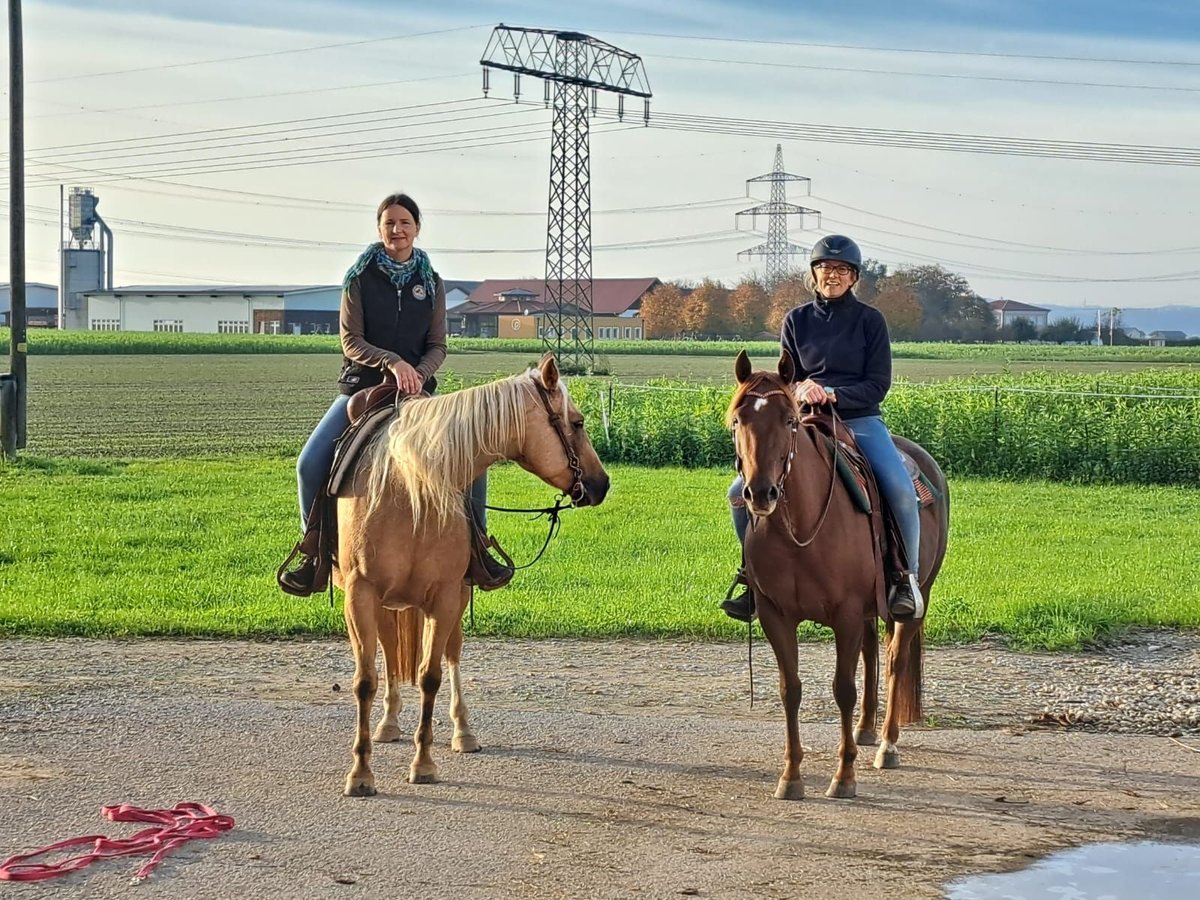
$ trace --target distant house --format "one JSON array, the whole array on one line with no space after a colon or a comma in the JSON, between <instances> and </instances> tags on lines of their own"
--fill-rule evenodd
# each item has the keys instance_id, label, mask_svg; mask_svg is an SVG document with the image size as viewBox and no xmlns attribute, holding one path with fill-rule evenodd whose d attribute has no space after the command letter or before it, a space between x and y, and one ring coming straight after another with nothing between
<instances>
[{"instance_id":1,"label":"distant house","mask_svg":"<svg viewBox=\"0 0 1200 900\"><path fill-rule=\"evenodd\" d=\"M53 285L37 282L26 282L25 301L27 327L58 327L58 288ZM11 311L11 287L9 283L0 284L0 326L9 326Z\"/></svg>"},{"instance_id":2,"label":"distant house","mask_svg":"<svg viewBox=\"0 0 1200 900\"><path fill-rule=\"evenodd\" d=\"M548 300L545 280L537 279L490 279L481 283L472 293L469 300L454 311L462 320L460 333L468 337L552 338L556 306ZM661 282L656 278L616 278L612 279L594 279L592 283L592 326L594 338L640 340L645 337L640 311L643 298ZM583 311L564 303L563 311L567 316L584 315ZM569 297L575 284L567 282L565 292Z\"/></svg>"},{"instance_id":3,"label":"distant house","mask_svg":"<svg viewBox=\"0 0 1200 900\"><path fill-rule=\"evenodd\" d=\"M1043 329L1047 326L1050 310L1013 300L999 299L988 303L996 319L997 327L1002 328L1010 326L1018 319L1026 319L1038 329Z\"/></svg>"},{"instance_id":4,"label":"distant house","mask_svg":"<svg viewBox=\"0 0 1200 900\"><path fill-rule=\"evenodd\" d=\"M1156 330L1150 332L1146 337L1150 346L1165 346L1172 343L1181 343L1187 341L1188 337L1183 331L1173 330Z\"/></svg>"}]
</instances>

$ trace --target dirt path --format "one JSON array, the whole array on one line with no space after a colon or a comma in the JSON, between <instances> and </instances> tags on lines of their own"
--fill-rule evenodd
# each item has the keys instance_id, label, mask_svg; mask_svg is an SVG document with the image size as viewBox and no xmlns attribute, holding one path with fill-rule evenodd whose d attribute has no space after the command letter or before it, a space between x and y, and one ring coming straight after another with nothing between
<instances>
[{"instance_id":1,"label":"dirt path","mask_svg":"<svg viewBox=\"0 0 1200 900\"><path fill-rule=\"evenodd\" d=\"M930 727L908 729L901 740L902 769L881 773L860 755L858 800L825 800L836 740L830 647L805 646L802 657L806 801L788 804L770 798L781 763L783 730L769 648L756 646L757 704L749 710L744 646L678 643L468 640L464 671L473 725L485 752L464 757L450 753L444 700L439 705L437 758L444 782L429 787L405 784L410 744L382 746L374 759L381 795L353 801L338 794L349 761L352 715L349 650L339 643L0 641L0 854L5 856L73 835L135 831L100 819L99 806L123 801L153 808L196 799L237 817L237 830L217 840L188 846L167 859L138 896L179 898L572 897L939 897L946 882L962 875L1017 867L1058 847L1115 839L1200 839L1200 761L1195 676L1200 670L1200 637L1153 633L1097 654L1023 655L984 646L930 650L926 683ZM137 863L116 859L53 883L3 886L7 898L125 897ZM1066 728L1033 724L1055 719L1090 723ZM414 727L411 703L402 724Z\"/></svg>"}]
</instances>

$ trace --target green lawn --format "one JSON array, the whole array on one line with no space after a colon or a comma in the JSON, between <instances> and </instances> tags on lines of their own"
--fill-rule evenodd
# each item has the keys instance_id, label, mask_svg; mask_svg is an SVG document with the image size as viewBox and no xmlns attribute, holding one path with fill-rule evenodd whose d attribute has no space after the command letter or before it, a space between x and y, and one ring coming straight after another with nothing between
<instances>
[{"instance_id":1,"label":"green lawn","mask_svg":"<svg viewBox=\"0 0 1200 900\"><path fill-rule=\"evenodd\" d=\"M341 618L323 596L300 601L277 592L272 573L295 537L292 460L245 458L102 462L27 458L0 468L0 635L143 635L268 636L341 633ZM1200 628L1200 489L1095 487L960 480L953 483L954 519L948 561L934 596L928 631L935 641L968 641L988 634L1004 636L1017 646L1063 648L1110 636L1131 625ZM540 563L504 590L477 596L476 627L480 633L520 636L643 636L736 638L743 632L715 609L737 559L723 496L730 472L614 466L611 498L597 510L569 510L560 536ZM546 502L553 492L513 466L494 470L492 500L503 505ZM497 515L494 529L519 562L533 555L544 534L543 524Z\"/></svg>"}]
</instances>

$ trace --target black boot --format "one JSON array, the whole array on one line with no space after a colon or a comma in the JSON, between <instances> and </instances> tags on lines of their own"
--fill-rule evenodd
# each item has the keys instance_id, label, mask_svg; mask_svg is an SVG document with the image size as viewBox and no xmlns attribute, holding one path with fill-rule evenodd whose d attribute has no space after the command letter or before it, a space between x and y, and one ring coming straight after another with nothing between
<instances>
[{"instance_id":1,"label":"black boot","mask_svg":"<svg viewBox=\"0 0 1200 900\"><path fill-rule=\"evenodd\" d=\"M755 602L753 592L749 586L743 570L739 569L725 597L720 603L720 607L729 617L742 622L751 622L755 616ZM739 584L746 587L738 596L734 597L734 591Z\"/></svg>"},{"instance_id":2,"label":"black boot","mask_svg":"<svg viewBox=\"0 0 1200 900\"><path fill-rule=\"evenodd\" d=\"M897 575L889 603L889 610L894 620L904 621L918 619L924 616L925 606L916 577L912 573L902 572Z\"/></svg>"},{"instance_id":3,"label":"black boot","mask_svg":"<svg viewBox=\"0 0 1200 900\"><path fill-rule=\"evenodd\" d=\"M281 589L290 594L303 597L310 596L314 591L317 565L314 559L307 557L296 567L277 576L277 581Z\"/></svg>"}]
</instances>

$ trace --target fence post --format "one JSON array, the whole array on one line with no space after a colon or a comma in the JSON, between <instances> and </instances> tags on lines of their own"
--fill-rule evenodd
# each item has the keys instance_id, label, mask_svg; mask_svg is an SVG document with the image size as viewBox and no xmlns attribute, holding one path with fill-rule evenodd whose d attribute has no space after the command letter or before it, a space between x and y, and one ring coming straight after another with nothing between
<instances>
[{"instance_id":1,"label":"fence post","mask_svg":"<svg viewBox=\"0 0 1200 900\"><path fill-rule=\"evenodd\" d=\"M0 456L10 460L16 458L18 426L17 405L17 386L15 378L11 373L0 374Z\"/></svg>"},{"instance_id":2,"label":"fence post","mask_svg":"<svg viewBox=\"0 0 1200 900\"><path fill-rule=\"evenodd\" d=\"M993 396L993 470L988 474L995 475L1000 471L1000 389L998 385L994 387Z\"/></svg>"}]
</instances>

